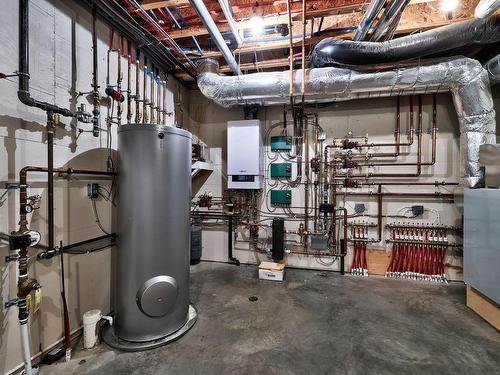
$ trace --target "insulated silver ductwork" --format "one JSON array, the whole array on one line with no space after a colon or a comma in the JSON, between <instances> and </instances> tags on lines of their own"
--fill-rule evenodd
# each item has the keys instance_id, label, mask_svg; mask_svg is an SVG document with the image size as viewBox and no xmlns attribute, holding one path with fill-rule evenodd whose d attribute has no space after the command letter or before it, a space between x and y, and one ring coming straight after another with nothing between
<instances>
[{"instance_id":1,"label":"insulated silver ductwork","mask_svg":"<svg viewBox=\"0 0 500 375\"><path fill-rule=\"evenodd\" d=\"M470 187L476 187L483 178L479 163L479 147L483 144L495 143L496 134L495 113L489 85L488 74L478 61L467 58L449 58L422 62L418 65L377 72L361 72L349 69L332 67L311 69L306 69L306 76L304 98L307 103L343 101L361 98L382 97L423 93L451 92L457 113L461 132L461 150L464 168L464 175ZM236 76L222 76L217 73L218 66L215 60L201 60L199 64L198 86L204 95L224 107L252 105L277 105L289 103L289 93L290 75L289 71L277 72L267 72ZM299 99L301 93L301 74L294 74L293 91Z\"/></svg>"},{"instance_id":2,"label":"insulated silver ductwork","mask_svg":"<svg viewBox=\"0 0 500 375\"><path fill-rule=\"evenodd\" d=\"M397 62L426 56L473 44L486 44L500 41L500 16L494 16L487 19L474 19L441 27L420 33L378 43L370 42L360 42L330 38L323 39L314 49L311 56L311 67L322 67L330 65L361 65Z\"/></svg>"}]
</instances>

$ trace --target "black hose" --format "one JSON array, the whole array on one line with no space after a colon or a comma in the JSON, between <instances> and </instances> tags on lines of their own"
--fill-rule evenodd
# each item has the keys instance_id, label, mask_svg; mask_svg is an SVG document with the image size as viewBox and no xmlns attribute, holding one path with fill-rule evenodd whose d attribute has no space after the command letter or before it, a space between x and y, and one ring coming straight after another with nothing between
<instances>
[{"instance_id":1,"label":"black hose","mask_svg":"<svg viewBox=\"0 0 500 375\"><path fill-rule=\"evenodd\" d=\"M426 56L473 44L487 44L500 41L500 16L494 16L487 19L474 19L441 27L420 33L382 42L360 42L330 38L323 39L313 50L311 58L311 67L322 67L330 65L363 65L402 61Z\"/></svg>"}]
</instances>

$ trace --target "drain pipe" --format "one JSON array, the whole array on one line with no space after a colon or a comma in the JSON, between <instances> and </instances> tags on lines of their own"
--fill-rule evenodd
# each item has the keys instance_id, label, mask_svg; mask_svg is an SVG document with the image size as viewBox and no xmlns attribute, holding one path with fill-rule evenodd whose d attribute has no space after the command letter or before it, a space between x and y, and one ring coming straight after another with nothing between
<instances>
[{"instance_id":1,"label":"drain pipe","mask_svg":"<svg viewBox=\"0 0 500 375\"><path fill-rule=\"evenodd\" d=\"M210 35L210 36L222 54L228 65L231 69L237 76L242 74L241 70L239 66L224 40L220 32L212 18L208 10L202 0L190 0L190 3L193 7L197 13Z\"/></svg>"}]
</instances>

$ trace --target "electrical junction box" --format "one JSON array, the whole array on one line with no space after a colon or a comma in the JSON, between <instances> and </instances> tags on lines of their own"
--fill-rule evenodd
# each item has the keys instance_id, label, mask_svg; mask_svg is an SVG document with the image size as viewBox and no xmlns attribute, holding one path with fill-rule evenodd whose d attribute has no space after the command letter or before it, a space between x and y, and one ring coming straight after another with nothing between
<instances>
[{"instance_id":1,"label":"electrical junction box","mask_svg":"<svg viewBox=\"0 0 500 375\"><path fill-rule=\"evenodd\" d=\"M271 190L271 204L274 205L289 205L291 204L292 192L291 190Z\"/></svg>"},{"instance_id":2,"label":"electrical junction box","mask_svg":"<svg viewBox=\"0 0 500 375\"><path fill-rule=\"evenodd\" d=\"M263 160L263 156L262 125L260 120L243 120L239 121L229 121L227 124L227 161L228 189L261 189L264 177Z\"/></svg>"},{"instance_id":3,"label":"electrical junction box","mask_svg":"<svg viewBox=\"0 0 500 375\"><path fill-rule=\"evenodd\" d=\"M271 166L271 177L274 178L287 177L291 177L292 168L292 164L290 163L272 163Z\"/></svg>"},{"instance_id":4,"label":"electrical junction box","mask_svg":"<svg viewBox=\"0 0 500 375\"><path fill-rule=\"evenodd\" d=\"M292 148L292 137L288 136L272 136L270 142L271 140L271 151L290 151Z\"/></svg>"}]
</instances>

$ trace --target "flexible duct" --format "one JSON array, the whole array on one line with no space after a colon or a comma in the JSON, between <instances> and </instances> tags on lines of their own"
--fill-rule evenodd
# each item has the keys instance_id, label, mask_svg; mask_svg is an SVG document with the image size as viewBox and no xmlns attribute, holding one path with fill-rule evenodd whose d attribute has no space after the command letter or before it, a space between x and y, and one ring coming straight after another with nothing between
<instances>
[{"instance_id":1,"label":"flexible duct","mask_svg":"<svg viewBox=\"0 0 500 375\"><path fill-rule=\"evenodd\" d=\"M496 84L500 82L500 54L491 59L485 63L484 67L487 71L489 75L489 80L492 85Z\"/></svg>"},{"instance_id":2,"label":"flexible duct","mask_svg":"<svg viewBox=\"0 0 500 375\"><path fill-rule=\"evenodd\" d=\"M450 58L424 62L414 66L378 72L360 72L349 69L332 67L311 69L306 70L305 95L305 102L313 103L352 100L353 99L441 92L451 91L458 117L461 134L461 150L465 176L470 187L477 187L483 177L479 163L479 145L495 143L496 132L495 115L489 84L488 74L478 61L467 58ZM237 76L222 76L217 73L218 66L216 61L207 59L199 62L198 86L204 95L224 107L252 105L276 105L289 103L289 93L290 75L288 71L278 72L266 72ZM294 92L300 94L301 74L295 74L293 82Z\"/></svg>"},{"instance_id":3,"label":"flexible duct","mask_svg":"<svg viewBox=\"0 0 500 375\"><path fill-rule=\"evenodd\" d=\"M314 49L311 58L311 65L316 68L334 64L341 65L362 65L401 61L426 56L472 44L486 44L500 41L500 16L495 16L487 19L473 19L445 26L420 33L378 43L370 42L359 42L330 38L323 39Z\"/></svg>"}]
</instances>

